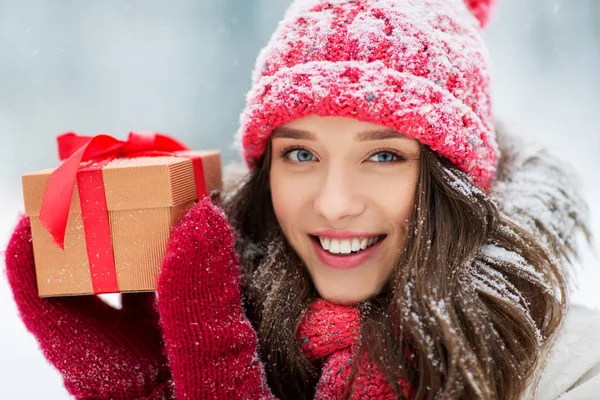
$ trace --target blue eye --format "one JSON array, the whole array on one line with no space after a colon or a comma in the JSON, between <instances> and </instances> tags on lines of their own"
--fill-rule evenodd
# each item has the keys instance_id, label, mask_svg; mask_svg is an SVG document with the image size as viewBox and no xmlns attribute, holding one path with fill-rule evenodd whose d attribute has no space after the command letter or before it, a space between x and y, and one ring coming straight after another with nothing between
<instances>
[{"instance_id":1,"label":"blue eye","mask_svg":"<svg viewBox=\"0 0 600 400\"><path fill-rule=\"evenodd\" d=\"M392 162L399 161L399 157L393 153L389 152L379 152L370 157L369 160L372 161L383 163L388 163Z\"/></svg>"},{"instance_id":2,"label":"blue eye","mask_svg":"<svg viewBox=\"0 0 600 400\"><path fill-rule=\"evenodd\" d=\"M289 159L293 161L300 162L305 162L314 161L315 158L313 154L306 150L302 149L297 149L289 152L286 156Z\"/></svg>"}]
</instances>

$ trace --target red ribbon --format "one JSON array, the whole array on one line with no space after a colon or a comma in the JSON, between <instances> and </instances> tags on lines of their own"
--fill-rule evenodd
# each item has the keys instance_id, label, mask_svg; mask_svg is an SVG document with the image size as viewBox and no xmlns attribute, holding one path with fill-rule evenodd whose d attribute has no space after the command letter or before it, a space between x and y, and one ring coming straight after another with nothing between
<instances>
[{"instance_id":1,"label":"red ribbon","mask_svg":"<svg viewBox=\"0 0 600 400\"><path fill-rule=\"evenodd\" d=\"M192 158L197 191L199 200L206 192L202 161L200 157L185 154L189 147L167 136L155 133L131 133L125 142L106 135L80 136L70 132L57 137L59 157L63 162L51 175L44 194L39 218L41 223L48 231L58 246L64 250L64 240L70 205L75 183L77 180L81 204L81 208L94 293L106 293L118 291L106 201L101 171L102 167L116 158L171 156L180 156ZM91 165L81 166L85 161L92 161Z\"/></svg>"}]
</instances>

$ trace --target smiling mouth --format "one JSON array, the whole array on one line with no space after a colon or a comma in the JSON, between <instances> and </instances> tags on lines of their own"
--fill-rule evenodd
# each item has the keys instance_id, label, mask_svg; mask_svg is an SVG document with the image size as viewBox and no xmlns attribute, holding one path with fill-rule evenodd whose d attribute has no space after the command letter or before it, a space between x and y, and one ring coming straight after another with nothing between
<instances>
[{"instance_id":1,"label":"smiling mouth","mask_svg":"<svg viewBox=\"0 0 600 400\"><path fill-rule=\"evenodd\" d=\"M328 253L337 256L348 256L360 253L379 243L387 237L386 233L381 235L369 237L345 239L335 239L324 237L318 237L313 235L309 235L311 239L315 242L324 250Z\"/></svg>"}]
</instances>

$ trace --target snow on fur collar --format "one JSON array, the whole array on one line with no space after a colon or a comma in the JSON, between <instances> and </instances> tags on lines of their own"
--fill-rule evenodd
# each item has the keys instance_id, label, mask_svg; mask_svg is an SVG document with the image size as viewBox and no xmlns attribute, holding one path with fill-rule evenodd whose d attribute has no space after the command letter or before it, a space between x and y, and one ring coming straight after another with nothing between
<instances>
[{"instance_id":1,"label":"snow on fur collar","mask_svg":"<svg viewBox=\"0 0 600 400\"><path fill-rule=\"evenodd\" d=\"M530 232L556 253L562 262L563 273L571 287L575 284L576 274L571 263L578 255L578 239L581 234L590 239L586 224L589 219L589 209L582 196L578 177L568 165L538 143L529 143L509 132L505 126L499 125L496 127L501 156L499 167L490 194L497 202L504 214Z\"/></svg>"}]
</instances>

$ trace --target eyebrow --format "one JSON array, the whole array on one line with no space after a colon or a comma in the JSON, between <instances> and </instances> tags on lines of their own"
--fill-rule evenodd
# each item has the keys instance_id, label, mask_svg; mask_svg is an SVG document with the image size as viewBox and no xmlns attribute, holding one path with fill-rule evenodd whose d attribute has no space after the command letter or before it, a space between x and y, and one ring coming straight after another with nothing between
<instances>
[{"instance_id":1,"label":"eyebrow","mask_svg":"<svg viewBox=\"0 0 600 400\"><path fill-rule=\"evenodd\" d=\"M372 141L376 140L397 139L406 139L406 136L396 131L389 129L379 129L376 130L360 132L357 137L358 141Z\"/></svg>"},{"instance_id":2,"label":"eyebrow","mask_svg":"<svg viewBox=\"0 0 600 400\"><path fill-rule=\"evenodd\" d=\"M365 131L358 133L357 137L357 141L370 141L392 139L406 139L406 136L393 130L384 128L384 129ZM272 135L272 139L283 138L301 140L316 141L316 135L308 131L297 129L284 127L280 127L275 130Z\"/></svg>"}]
</instances>

